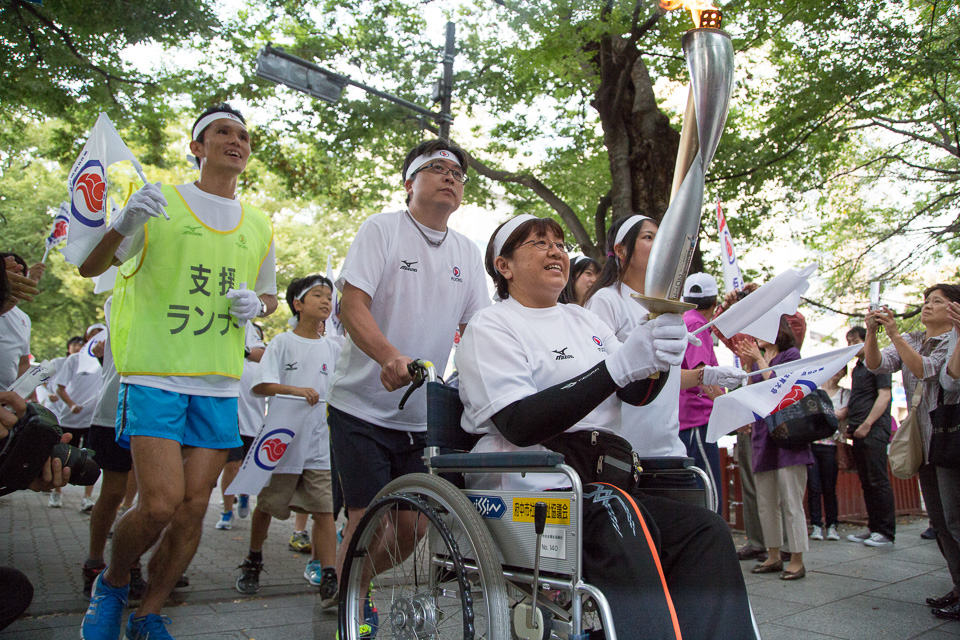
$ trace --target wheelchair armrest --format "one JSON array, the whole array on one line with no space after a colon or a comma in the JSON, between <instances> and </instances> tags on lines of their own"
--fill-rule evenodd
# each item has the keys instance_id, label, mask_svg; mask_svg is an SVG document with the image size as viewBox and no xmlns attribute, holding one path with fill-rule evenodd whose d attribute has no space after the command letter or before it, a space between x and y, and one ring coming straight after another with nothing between
<instances>
[{"instance_id":1,"label":"wheelchair armrest","mask_svg":"<svg viewBox=\"0 0 960 640\"><path fill-rule=\"evenodd\" d=\"M564 463L564 455L555 452L541 451L533 452L479 453L466 453L438 455L430 458L430 466L434 469L440 470L444 469L487 468L551 468Z\"/></svg>"},{"instance_id":2,"label":"wheelchair armrest","mask_svg":"<svg viewBox=\"0 0 960 640\"><path fill-rule=\"evenodd\" d=\"M640 458L640 465L644 472L682 470L694 466L694 460L689 457L676 456L676 457Z\"/></svg>"}]
</instances>

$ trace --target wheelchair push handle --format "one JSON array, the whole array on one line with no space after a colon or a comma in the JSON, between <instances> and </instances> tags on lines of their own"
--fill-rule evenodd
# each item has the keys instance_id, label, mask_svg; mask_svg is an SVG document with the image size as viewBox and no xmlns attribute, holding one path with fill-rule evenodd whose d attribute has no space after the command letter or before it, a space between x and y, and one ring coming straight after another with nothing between
<instances>
[{"instance_id":1,"label":"wheelchair push handle","mask_svg":"<svg viewBox=\"0 0 960 640\"><path fill-rule=\"evenodd\" d=\"M407 365L407 369L413 380L407 389L399 402L398 409L403 410L406 403L411 394L419 388L426 382L432 382L437 380L437 376L435 367L432 362L424 360L418 359L411 362Z\"/></svg>"}]
</instances>

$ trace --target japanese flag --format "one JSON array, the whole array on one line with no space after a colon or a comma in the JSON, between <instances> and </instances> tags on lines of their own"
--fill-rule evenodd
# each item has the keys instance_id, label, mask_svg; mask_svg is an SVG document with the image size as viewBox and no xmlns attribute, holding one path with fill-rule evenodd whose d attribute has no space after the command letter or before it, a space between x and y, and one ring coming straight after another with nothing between
<instances>
[{"instance_id":1,"label":"japanese flag","mask_svg":"<svg viewBox=\"0 0 960 640\"><path fill-rule=\"evenodd\" d=\"M732 240L732 236L718 201L717 206L717 219L719 240L721 245L721 258L726 292L737 291L743 288L744 283L741 271L739 267L737 256Z\"/></svg>"},{"instance_id":2,"label":"japanese flag","mask_svg":"<svg viewBox=\"0 0 960 640\"><path fill-rule=\"evenodd\" d=\"M54 218L51 230L45 242L45 251L41 261L44 262L51 249L57 246L66 240L68 232L70 209L70 204L67 202L62 202L59 207L58 211Z\"/></svg>"},{"instance_id":3,"label":"japanese flag","mask_svg":"<svg viewBox=\"0 0 960 640\"><path fill-rule=\"evenodd\" d=\"M256 495L266 486L273 473L299 473L310 454L309 450L314 428L318 421L317 412L327 410L324 402L311 406L301 397L278 395L270 398L268 411L263 425L242 464L237 476L224 493L228 495Z\"/></svg>"},{"instance_id":4,"label":"japanese flag","mask_svg":"<svg viewBox=\"0 0 960 640\"><path fill-rule=\"evenodd\" d=\"M815 262L801 270L789 269L779 274L746 297L736 303L713 321L713 325L727 338L741 332L771 343L776 341L781 316L796 313L802 295L809 287L808 278L819 268Z\"/></svg>"},{"instance_id":5,"label":"japanese flag","mask_svg":"<svg viewBox=\"0 0 960 640\"><path fill-rule=\"evenodd\" d=\"M854 357L864 345L859 344L831 351L824 354L779 365L770 379L746 386L716 398L708 424L707 442L716 442L718 438L775 412L799 400L826 382Z\"/></svg>"},{"instance_id":6,"label":"japanese flag","mask_svg":"<svg viewBox=\"0 0 960 640\"><path fill-rule=\"evenodd\" d=\"M340 299L335 286L332 291L333 303L333 308L330 315L325 322L325 336L330 337L343 336L345 332L339 316L340 308ZM333 284L334 278L330 256L328 255L326 269L326 277Z\"/></svg>"},{"instance_id":7,"label":"japanese flag","mask_svg":"<svg viewBox=\"0 0 960 640\"><path fill-rule=\"evenodd\" d=\"M106 114L101 112L86 143L68 175L69 207L69 225L66 245L60 249L66 261L77 266L81 265L106 232L107 176L106 170L109 165L122 161L130 161L142 179L146 182L141 165L123 141Z\"/></svg>"}]
</instances>

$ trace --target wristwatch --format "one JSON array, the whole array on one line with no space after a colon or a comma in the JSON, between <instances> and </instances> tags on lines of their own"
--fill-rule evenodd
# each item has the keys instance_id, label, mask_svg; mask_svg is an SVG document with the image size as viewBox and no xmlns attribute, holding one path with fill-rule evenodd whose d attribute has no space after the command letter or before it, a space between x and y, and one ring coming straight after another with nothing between
<instances>
[{"instance_id":1,"label":"wristwatch","mask_svg":"<svg viewBox=\"0 0 960 640\"><path fill-rule=\"evenodd\" d=\"M257 313L257 317L262 317L266 316L267 312L267 306L265 302L261 299L258 298L258 299L260 303L260 310L258 314Z\"/></svg>"}]
</instances>

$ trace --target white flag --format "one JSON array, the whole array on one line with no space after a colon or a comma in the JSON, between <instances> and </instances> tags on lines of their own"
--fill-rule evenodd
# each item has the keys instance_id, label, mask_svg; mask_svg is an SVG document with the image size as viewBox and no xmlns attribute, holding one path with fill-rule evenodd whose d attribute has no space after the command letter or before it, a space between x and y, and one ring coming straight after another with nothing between
<instances>
[{"instance_id":1,"label":"white flag","mask_svg":"<svg viewBox=\"0 0 960 640\"><path fill-rule=\"evenodd\" d=\"M768 380L740 388L715 399L708 425L707 442L716 442L718 438L746 425L754 422L799 400L826 382L854 357L863 346L859 344L831 351L820 355L778 365L774 375Z\"/></svg>"},{"instance_id":2,"label":"white flag","mask_svg":"<svg viewBox=\"0 0 960 640\"><path fill-rule=\"evenodd\" d=\"M718 235L721 246L721 258L726 292L742 290L744 284L735 249L732 242L732 237L719 201L717 207L717 213Z\"/></svg>"},{"instance_id":3,"label":"white flag","mask_svg":"<svg viewBox=\"0 0 960 640\"><path fill-rule=\"evenodd\" d=\"M101 112L86 143L68 175L68 186L70 206L70 220L66 245L60 249L67 262L80 266L100 240L106 231L107 176L106 171L108 166L119 161L130 161L142 179L146 182L141 165L123 141L106 114Z\"/></svg>"},{"instance_id":4,"label":"white flag","mask_svg":"<svg viewBox=\"0 0 960 640\"><path fill-rule=\"evenodd\" d=\"M334 285L332 293L332 299L333 307L330 315L325 322L325 336L330 337L343 336L345 332L339 317L340 307L340 301L338 293ZM326 276L332 284L334 280L330 256L328 255L326 269Z\"/></svg>"},{"instance_id":5,"label":"white flag","mask_svg":"<svg viewBox=\"0 0 960 640\"><path fill-rule=\"evenodd\" d=\"M741 332L771 343L775 342L779 331L780 317L796 313L802 295L809 287L808 279L818 268L817 263L812 263L800 271L789 269L783 272L732 306L714 320L712 324L725 336L729 338Z\"/></svg>"},{"instance_id":6,"label":"white flag","mask_svg":"<svg viewBox=\"0 0 960 640\"><path fill-rule=\"evenodd\" d=\"M303 398L287 396L275 396L270 398L269 409L262 427L242 464L237 476L224 493L228 495L257 495L268 482L273 473L299 473L305 461L311 455L310 444L315 441L313 431L322 418L317 412L327 410L323 402L311 406Z\"/></svg>"}]
</instances>

